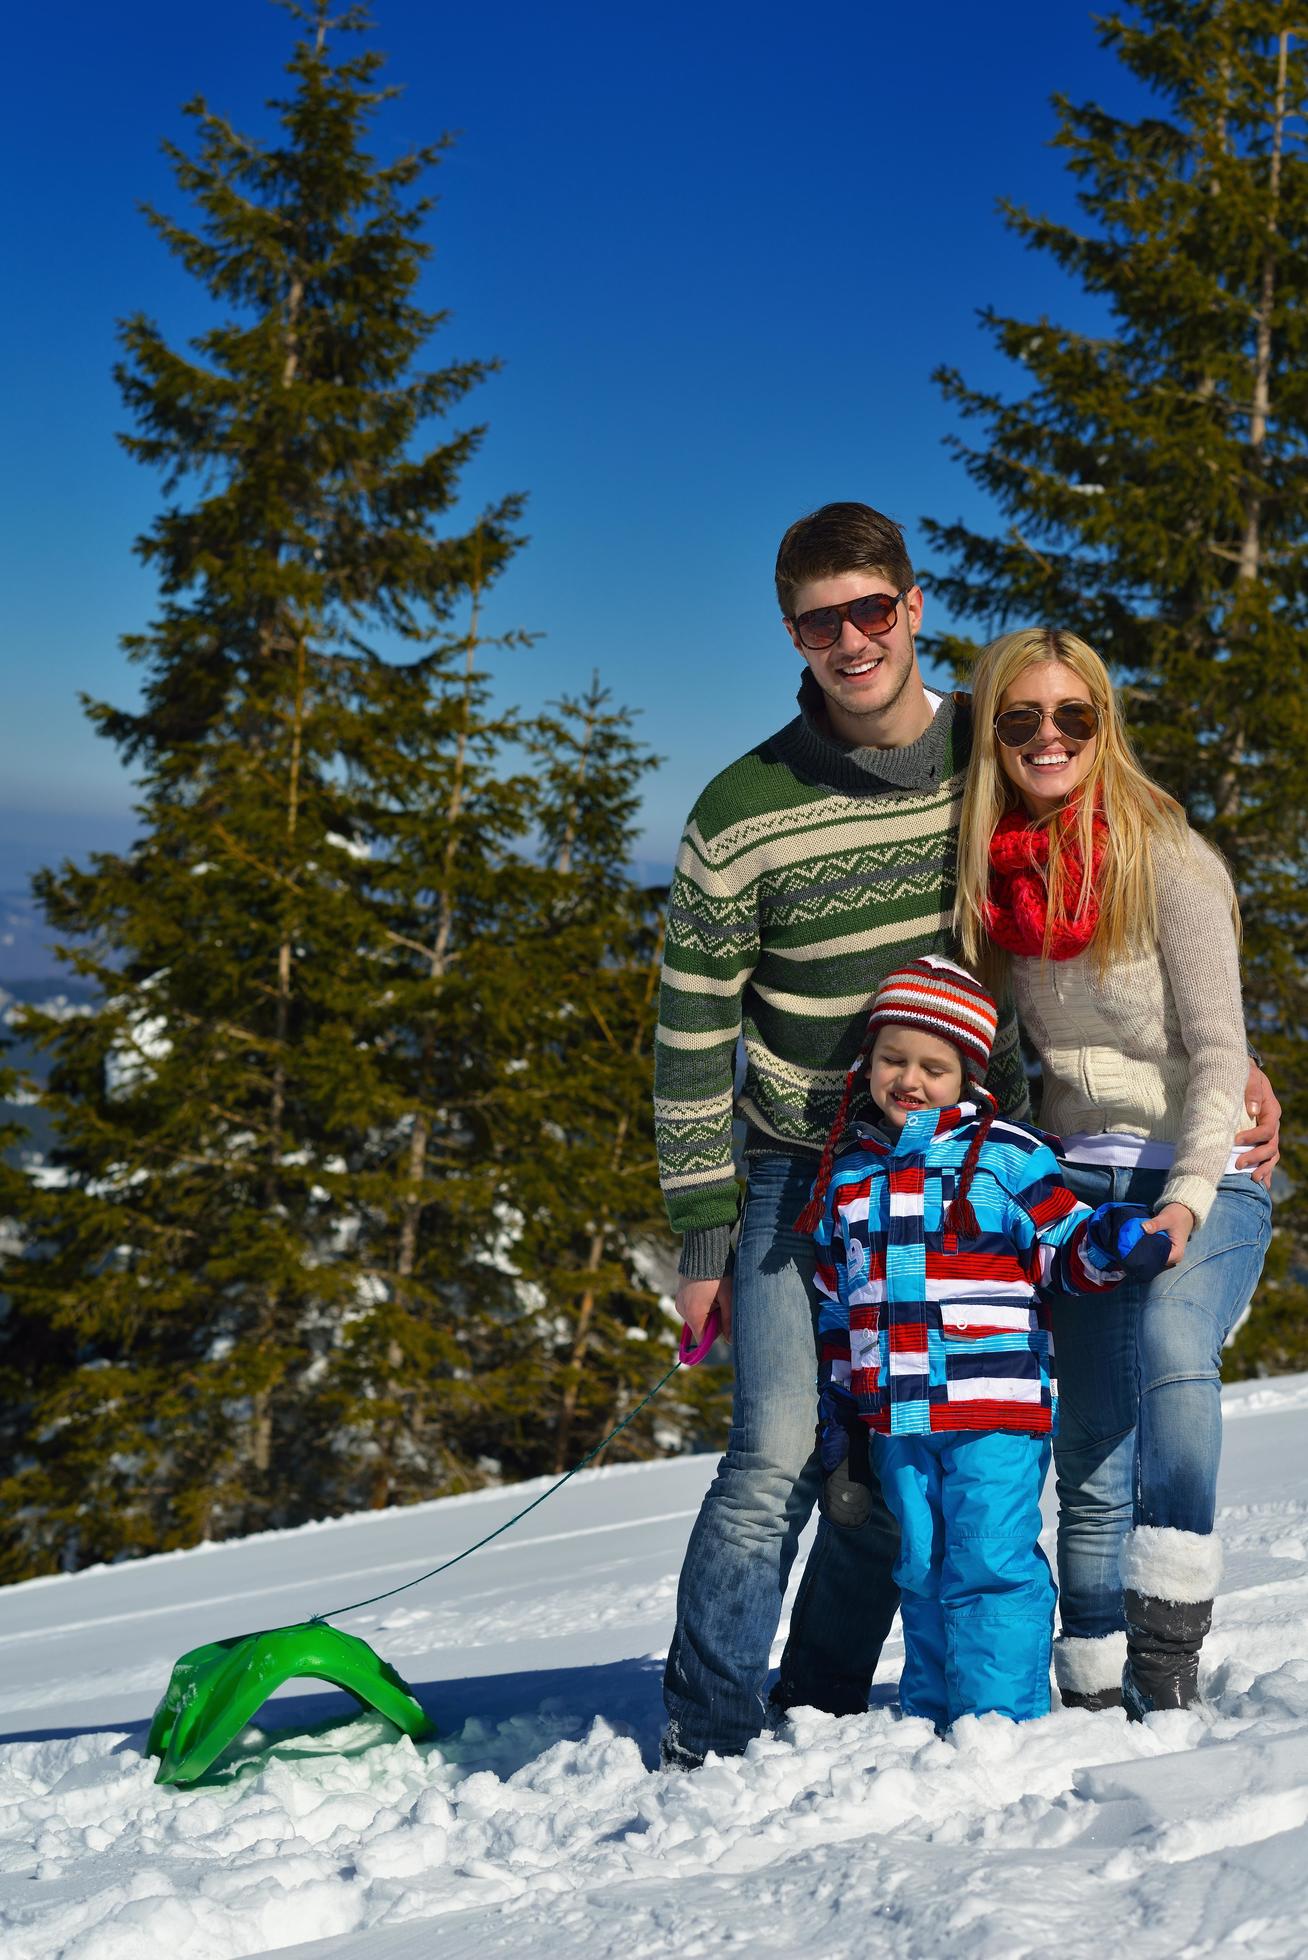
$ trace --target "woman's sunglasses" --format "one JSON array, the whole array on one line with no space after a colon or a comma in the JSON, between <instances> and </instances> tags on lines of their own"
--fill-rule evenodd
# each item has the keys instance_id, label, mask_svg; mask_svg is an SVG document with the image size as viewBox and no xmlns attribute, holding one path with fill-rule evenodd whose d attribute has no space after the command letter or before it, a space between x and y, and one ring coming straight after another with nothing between
<instances>
[{"instance_id":1,"label":"woman's sunglasses","mask_svg":"<svg viewBox=\"0 0 1308 1960\"><path fill-rule=\"evenodd\" d=\"M1034 707L1018 707L1003 711L996 716L993 723L994 731L1000 743L1009 748L1019 748L1037 738L1047 717L1059 733L1071 740L1084 741L1094 736L1099 726L1099 712L1092 703L1083 701L1067 701L1048 712Z\"/></svg>"},{"instance_id":2,"label":"woman's sunglasses","mask_svg":"<svg viewBox=\"0 0 1308 1960\"><path fill-rule=\"evenodd\" d=\"M912 586L893 595L871 594L859 597L845 604L814 609L797 616L792 622L799 641L807 650L827 650L840 640L844 620L848 618L860 634L869 637L885 633L893 623L898 606Z\"/></svg>"}]
</instances>

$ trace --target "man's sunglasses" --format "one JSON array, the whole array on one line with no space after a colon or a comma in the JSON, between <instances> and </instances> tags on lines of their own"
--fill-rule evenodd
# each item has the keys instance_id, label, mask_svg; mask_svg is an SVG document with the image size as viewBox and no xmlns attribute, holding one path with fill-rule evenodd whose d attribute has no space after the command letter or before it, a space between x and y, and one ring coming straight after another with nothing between
<instances>
[{"instance_id":1,"label":"man's sunglasses","mask_svg":"<svg viewBox=\"0 0 1308 1960\"><path fill-rule=\"evenodd\" d=\"M886 632L894 621L898 606L912 586L893 595L869 594L843 604L812 609L798 616L792 621L799 643L809 650L827 650L840 640L844 620L848 619L860 634L870 637Z\"/></svg>"},{"instance_id":2,"label":"man's sunglasses","mask_svg":"<svg viewBox=\"0 0 1308 1960\"><path fill-rule=\"evenodd\" d=\"M1046 711L1031 707L1017 707L1003 711L994 718L993 727L999 742L1009 748L1019 748L1037 738L1046 718ZM1085 741L1095 735L1099 724L1099 712L1092 703L1083 701L1067 701L1048 712L1048 718L1059 733L1072 740Z\"/></svg>"}]
</instances>

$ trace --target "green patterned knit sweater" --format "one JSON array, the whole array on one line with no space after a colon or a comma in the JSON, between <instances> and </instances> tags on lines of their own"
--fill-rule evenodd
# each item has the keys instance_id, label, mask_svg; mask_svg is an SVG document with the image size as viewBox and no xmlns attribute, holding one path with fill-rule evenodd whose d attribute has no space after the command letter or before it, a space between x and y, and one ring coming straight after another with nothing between
<instances>
[{"instance_id":1,"label":"green patterned knit sweater","mask_svg":"<svg viewBox=\"0 0 1308 1960\"><path fill-rule=\"evenodd\" d=\"M690 814L678 857L670 901L655 1051L655 1109L661 1179L672 1227L683 1235L681 1272L710 1279L724 1272L739 1199L731 1144L733 1116L744 1117L755 1143L819 1152L836 1113L847 1069L858 1052L873 995L887 971L927 952L958 956L950 928L955 882L957 828L971 731L970 701L946 695L927 731L908 748L849 750L826 734L819 689L805 674L797 719L721 772L707 787ZM1004 1002L988 1083L1006 1114L1023 1115L1028 1107L1014 1014ZM735 1090L736 1046L743 1033L746 1062L743 1084Z\"/></svg>"}]
</instances>

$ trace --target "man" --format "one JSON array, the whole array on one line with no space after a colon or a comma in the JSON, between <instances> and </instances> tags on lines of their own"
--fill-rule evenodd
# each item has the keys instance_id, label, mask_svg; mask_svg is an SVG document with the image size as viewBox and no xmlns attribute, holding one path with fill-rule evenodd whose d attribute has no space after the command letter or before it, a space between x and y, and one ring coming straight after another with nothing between
<instances>
[{"instance_id":1,"label":"man","mask_svg":"<svg viewBox=\"0 0 1308 1960\"><path fill-rule=\"evenodd\" d=\"M655 1104L662 1181L672 1227L683 1235L676 1309L698 1339L715 1305L734 1350L735 1398L729 1442L688 1543L665 1679L664 1765L694 1769L709 1750L738 1754L765 1723L764 1687L789 1572L821 1478L813 1447L816 1395L811 1241L794 1230L879 982L892 969L929 952L950 955L957 826L970 740L970 702L925 689L915 651L923 603L898 525L864 504L837 502L791 525L779 548L775 583L785 629L804 663L797 718L716 777L696 803L683 836L670 903L655 1063ZM799 1593L773 1704L860 1712L897 1603L895 1525L880 1501L859 1528L821 1526ZM987 1082L1007 1116L1028 1112L1012 1004L1004 1002ZM731 1130L736 1117L745 1125L746 1196L732 1269L731 1241L739 1209ZM733 1069L742 1032L747 1066L737 1093ZM1253 1134L1274 1139L1274 1121Z\"/></svg>"}]
</instances>

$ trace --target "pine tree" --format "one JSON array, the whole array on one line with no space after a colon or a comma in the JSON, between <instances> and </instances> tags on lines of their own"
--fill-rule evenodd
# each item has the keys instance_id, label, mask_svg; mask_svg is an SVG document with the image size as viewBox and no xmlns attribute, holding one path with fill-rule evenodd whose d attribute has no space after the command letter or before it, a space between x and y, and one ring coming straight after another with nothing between
<instances>
[{"instance_id":1,"label":"pine tree","mask_svg":"<svg viewBox=\"0 0 1308 1960\"><path fill-rule=\"evenodd\" d=\"M505 1084L503 1133L513 1140L511 1184L521 1216L521 1255L538 1293L539 1343L532 1345L531 1422L515 1460L516 1468L561 1471L611 1430L671 1361L679 1329L660 1308L660 1253L669 1243L658 1178L649 1083L667 889L639 886L629 872L642 778L657 762L634 738L630 712L614 707L596 675L583 698L566 697L535 722L530 743L538 764L540 853L532 899L542 930L528 948L534 1013L516 1037L517 1063ZM711 1372L676 1377L641 1426L625 1432L612 1448L620 1456L647 1453L651 1431L662 1450L683 1446L720 1412L718 1379Z\"/></svg>"},{"instance_id":2,"label":"pine tree","mask_svg":"<svg viewBox=\"0 0 1308 1960\"><path fill-rule=\"evenodd\" d=\"M497 1089L505 1067L504 1024L510 1001L530 986L518 948L540 928L531 900L530 828L540 801L532 775L507 772L506 756L525 734L520 718L490 709L487 677L477 664L487 648L521 645L519 633L487 641L478 628L483 575L474 537L469 632L410 666L374 666L366 700L343 741L355 795L353 843L382 932L374 984L376 1026L351 1196L359 1206L353 1254L367 1264L369 1298L331 1357L320 1405L329 1452L344 1438L368 1465L367 1483L350 1501L392 1504L474 1482L502 1418L506 1379L518 1366L510 1335L519 1307L514 1268L493 1250L504 1234Z\"/></svg>"},{"instance_id":3,"label":"pine tree","mask_svg":"<svg viewBox=\"0 0 1308 1960\"><path fill-rule=\"evenodd\" d=\"M143 838L130 852L41 874L37 892L76 969L100 989L95 1012L64 1022L32 1012L26 1025L53 1053L48 1102L61 1131L57 1184L21 1197L25 1257L5 1274L13 1312L42 1334L23 1394L23 1442L2 1482L8 1576L282 1522L409 1488L395 1472L398 1375L468 1376L456 1329L433 1306L437 1276L487 1314L498 1290L472 1249L475 1199L442 1217L441 1257L415 1251L429 1168L413 1137L434 1109L447 1161L475 1154L480 1058L475 972L442 972L431 956L447 921L473 946L532 818L530 785L496 781L484 751L502 738L457 673L468 637L449 632L453 612L492 580L513 550L520 499L505 497L466 532L442 533L479 428L425 446L426 431L488 373L484 361L416 369L421 345L443 321L416 301L430 199L412 193L443 143L379 166L364 141L386 96L372 51L336 58L336 43L368 25L362 7L290 6L300 26L273 139L246 137L196 99L194 155L168 148L193 224L150 212L156 230L221 310L220 322L180 351L143 315L124 324L120 387L135 421L128 452L164 473L168 503L137 549L160 579L160 616L127 646L147 674L140 712L91 705L93 720L140 774ZM466 1458L419 1422L418 1488L469 1477ZM368 644L383 629L412 644L410 665L389 669ZM481 744L480 790L452 786ZM425 1033L439 997L439 1064ZM445 849L458 831L457 878Z\"/></svg>"},{"instance_id":4,"label":"pine tree","mask_svg":"<svg viewBox=\"0 0 1308 1960\"><path fill-rule=\"evenodd\" d=\"M1290 1182L1253 1318L1236 1351L1237 1368L1308 1367L1308 1165L1303 1098L1308 1045L1308 836L1301 789L1308 773L1308 472L1308 163L1303 144L1308 52L1302 20L1284 0L1145 0L1101 22L1101 39L1158 98L1158 113L1132 120L1057 96L1058 134L1086 224L1065 224L1004 203L1005 221L1032 249L1050 255L1104 313L1102 330L1086 331L984 311L985 330L1025 377L1024 392L977 391L952 369L937 374L946 398L979 433L951 440L969 475L1009 521L999 534L927 520L927 536L949 566L932 584L949 611L993 630L1040 621L1070 626L1100 648L1123 685L1133 734L1146 761L1231 864L1245 919L1244 968L1248 1021L1286 1108L1282 1147ZM975 646L951 633L936 648L964 672Z\"/></svg>"}]
</instances>

